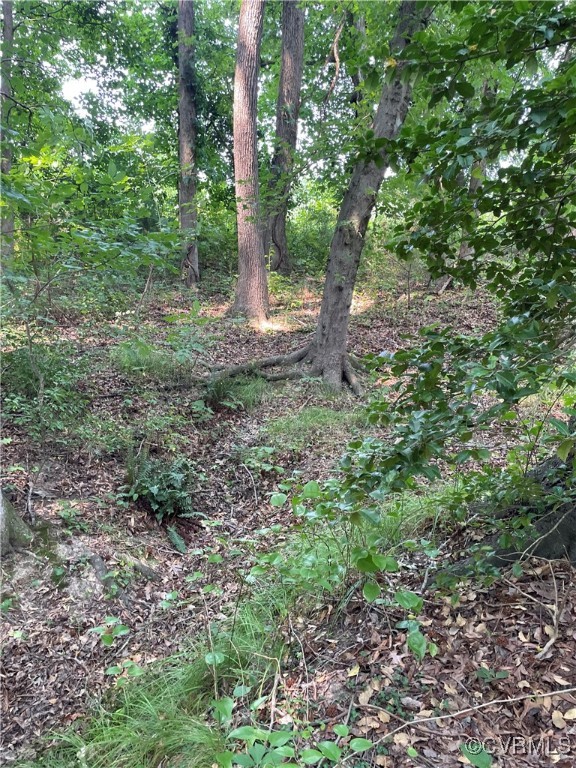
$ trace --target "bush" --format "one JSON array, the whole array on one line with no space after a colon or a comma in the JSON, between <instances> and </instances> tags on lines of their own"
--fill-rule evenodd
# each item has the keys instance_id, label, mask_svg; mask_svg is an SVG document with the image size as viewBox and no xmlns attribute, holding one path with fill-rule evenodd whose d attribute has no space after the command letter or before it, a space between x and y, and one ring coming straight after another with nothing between
<instances>
[{"instance_id":1,"label":"bush","mask_svg":"<svg viewBox=\"0 0 576 768\"><path fill-rule=\"evenodd\" d=\"M185 458L177 458L170 462L160 458L150 458L144 450L139 454L128 461L126 484L119 489L119 499L121 503L140 502L153 513L159 522L175 516L188 517L196 514L193 508L191 497L193 482L196 474L190 461Z\"/></svg>"},{"instance_id":2,"label":"bush","mask_svg":"<svg viewBox=\"0 0 576 768\"><path fill-rule=\"evenodd\" d=\"M257 376L239 376L235 377L227 377L213 381L207 387L204 399L205 405L214 410L244 410L249 411L262 402L268 391L268 386L266 380Z\"/></svg>"},{"instance_id":3,"label":"bush","mask_svg":"<svg viewBox=\"0 0 576 768\"><path fill-rule=\"evenodd\" d=\"M49 346L37 343L5 353L2 380L4 394L3 409L6 420L23 427L32 440L40 441L46 438L59 436L67 439L70 430L85 411L86 399L78 385L81 378L86 372L86 365L75 357L75 350L72 345L61 343Z\"/></svg>"}]
</instances>

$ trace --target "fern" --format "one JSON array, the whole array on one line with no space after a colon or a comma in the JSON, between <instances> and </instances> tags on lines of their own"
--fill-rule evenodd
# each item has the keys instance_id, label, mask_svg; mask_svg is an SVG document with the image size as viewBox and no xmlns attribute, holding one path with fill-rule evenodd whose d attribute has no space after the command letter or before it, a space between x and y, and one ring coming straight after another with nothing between
<instances>
[{"instance_id":1,"label":"fern","mask_svg":"<svg viewBox=\"0 0 576 768\"><path fill-rule=\"evenodd\" d=\"M162 459L151 459L145 452L128 462L127 481L119 490L119 500L124 503L139 502L149 509L159 522L175 516L192 516L196 513L192 505L191 495L195 474L191 462L185 458L178 458L169 463Z\"/></svg>"}]
</instances>

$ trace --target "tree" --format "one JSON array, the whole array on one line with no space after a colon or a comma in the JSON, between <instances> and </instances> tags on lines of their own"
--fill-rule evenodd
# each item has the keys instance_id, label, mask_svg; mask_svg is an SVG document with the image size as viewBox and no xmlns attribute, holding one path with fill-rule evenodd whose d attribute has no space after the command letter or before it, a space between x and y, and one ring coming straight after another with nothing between
<instances>
[{"instance_id":1,"label":"tree","mask_svg":"<svg viewBox=\"0 0 576 768\"><path fill-rule=\"evenodd\" d=\"M178 81L179 97L178 113L179 117L179 162L180 166L179 185L179 211L180 227L183 238L182 276L188 288L199 281L198 247L196 238L197 212L195 200L196 190L196 80L194 59L195 53L193 41L194 29L194 0L179 0L178 11L178 65L179 77Z\"/></svg>"},{"instance_id":2,"label":"tree","mask_svg":"<svg viewBox=\"0 0 576 768\"><path fill-rule=\"evenodd\" d=\"M273 210L268 223L269 238L273 252L271 260L271 269L289 275L291 268L286 232L286 220L288 209L288 198L292 180L291 175L294 153L296 149L303 69L304 49L304 28L305 12L298 2L284 2L282 9L282 44L280 78L276 114L275 149L271 165L272 179L269 192Z\"/></svg>"},{"instance_id":3,"label":"tree","mask_svg":"<svg viewBox=\"0 0 576 768\"><path fill-rule=\"evenodd\" d=\"M23 548L29 545L32 539L32 533L26 524L19 516L11 502L5 497L4 493L0 489L0 555L3 556L13 549Z\"/></svg>"},{"instance_id":4,"label":"tree","mask_svg":"<svg viewBox=\"0 0 576 768\"><path fill-rule=\"evenodd\" d=\"M414 168L429 185L422 199L410 209L396 237L397 254L409 259L415 251L424 255L434 277L448 274L473 289L480 284L497 298L502 320L498 327L480 336L465 335L454 329L427 328L420 343L387 359L398 384L371 407L371 420L385 424L393 431L387 439L357 446L349 456L346 489L358 497L377 497L415 485L416 478L438 479L443 466L465 466L470 460L481 464L467 490L478 511L478 496L490 499L484 510L494 518L502 536L487 541L497 551L491 562L499 566L530 552L546 558L566 557L576 562L576 497L574 493L576 442L576 373L573 360L576 309L574 216L576 209L576 115L573 84L576 76L576 62L571 55L576 18L574 5L539 2L499 5L467 4L453 35L419 51L428 68L428 83L434 86L430 103L464 99L460 108L414 128L406 150L420 152ZM489 466L490 450L483 445L483 434L497 423L522 425L518 418L524 398L537 396L544 387L557 394L558 405L563 404L566 420L544 417L530 429L524 456L501 472ZM480 100L475 102L474 67L479 59L496 63L515 76L515 88L510 94L484 89ZM482 183L481 194L469 195L461 184L461 171L474 174ZM462 250L462 237L470 247Z\"/></svg>"},{"instance_id":5,"label":"tree","mask_svg":"<svg viewBox=\"0 0 576 768\"><path fill-rule=\"evenodd\" d=\"M14 27L11 0L2 0L2 20L3 44L0 85L0 131L1 157L1 172L4 178L2 186L4 186L12 168L12 154L11 141L8 136L8 126L10 106L13 95L11 79L12 75L12 62ZM4 257L10 257L13 251L14 229L14 215L4 211L1 218L2 249Z\"/></svg>"},{"instance_id":6,"label":"tree","mask_svg":"<svg viewBox=\"0 0 576 768\"><path fill-rule=\"evenodd\" d=\"M410 79L405 71L406 62L392 58L393 75L383 87L373 124L371 137L377 151L372 158L360 160L356 165L342 202L331 247L320 313L313 344L306 354L306 360L310 365L312 375L321 377L331 389L338 391L345 380L356 392L360 389L346 351L350 309L356 277L368 224L376 202L376 198L389 166L389 157L386 149L388 142L396 138L409 110L412 90ZM398 57L414 35L426 22L430 12L426 7L410 0L404 0L399 7L397 25L390 47L391 55Z\"/></svg>"},{"instance_id":7,"label":"tree","mask_svg":"<svg viewBox=\"0 0 576 768\"><path fill-rule=\"evenodd\" d=\"M233 312L261 325L266 320L268 312L268 290L260 211L257 144L257 105L260 46L263 32L264 0L242 0L240 12L234 84L234 167L237 210L238 250L238 280Z\"/></svg>"}]
</instances>

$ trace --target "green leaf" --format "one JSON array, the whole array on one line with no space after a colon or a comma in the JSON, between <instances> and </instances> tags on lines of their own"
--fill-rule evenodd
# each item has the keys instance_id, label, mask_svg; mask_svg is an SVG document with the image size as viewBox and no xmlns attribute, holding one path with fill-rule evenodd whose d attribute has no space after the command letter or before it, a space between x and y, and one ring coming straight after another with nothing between
<instances>
[{"instance_id":1,"label":"green leaf","mask_svg":"<svg viewBox=\"0 0 576 768\"><path fill-rule=\"evenodd\" d=\"M295 755L295 751L293 747L287 746L281 746L273 749L273 754L277 755L281 757L286 757L293 758Z\"/></svg>"},{"instance_id":2,"label":"green leaf","mask_svg":"<svg viewBox=\"0 0 576 768\"><path fill-rule=\"evenodd\" d=\"M411 591L397 591L394 596L395 601L403 608L413 613L417 614L421 612L423 604L423 599Z\"/></svg>"},{"instance_id":3,"label":"green leaf","mask_svg":"<svg viewBox=\"0 0 576 768\"><path fill-rule=\"evenodd\" d=\"M187 549L186 544L183 538L179 535L174 526L167 526L167 534L169 539L174 546L176 550L182 554L187 554Z\"/></svg>"},{"instance_id":4,"label":"green leaf","mask_svg":"<svg viewBox=\"0 0 576 768\"><path fill-rule=\"evenodd\" d=\"M284 505L288 498L286 494L282 493L276 493L271 496L270 502L271 506L276 507L280 507Z\"/></svg>"},{"instance_id":5,"label":"green leaf","mask_svg":"<svg viewBox=\"0 0 576 768\"><path fill-rule=\"evenodd\" d=\"M300 753L300 761L307 765L312 765L318 762L323 758L323 754L317 750L313 749L303 749Z\"/></svg>"},{"instance_id":6,"label":"green leaf","mask_svg":"<svg viewBox=\"0 0 576 768\"><path fill-rule=\"evenodd\" d=\"M461 745L460 750L461 752L475 768L491 768L492 764L492 757L484 748L480 742L473 739L470 739L466 745Z\"/></svg>"},{"instance_id":7,"label":"green leaf","mask_svg":"<svg viewBox=\"0 0 576 768\"><path fill-rule=\"evenodd\" d=\"M427 648L427 642L426 637L418 630L408 633L407 643L408 647L420 661L424 658Z\"/></svg>"},{"instance_id":8,"label":"green leaf","mask_svg":"<svg viewBox=\"0 0 576 768\"><path fill-rule=\"evenodd\" d=\"M231 751L223 751L215 754L215 758L217 763L220 768L232 768L234 755Z\"/></svg>"},{"instance_id":9,"label":"green leaf","mask_svg":"<svg viewBox=\"0 0 576 768\"><path fill-rule=\"evenodd\" d=\"M333 729L336 734L341 737L345 737L349 734L349 729L347 725L343 724L336 724Z\"/></svg>"},{"instance_id":10,"label":"green leaf","mask_svg":"<svg viewBox=\"0 0 576 768\"><path fill-rule=\"evenodd\" d=\"M473 85L465 81L455 83L455 87L456 91L462 96L467 99L473 98L475 94L475 90Z\"/></svg>"},{"instance_id":11,"label":"green leaf","mask_svg":"<svg viewBox=\"0 0 576 768\"><path fill-rule=\"evenodd\" d=\"M242 726L233 730L228 734L228 738L247 742L248 743L252 743L257 740L261 741L265 741L267 737L267 733L262 729L252 726Z\"/></svg>"},{"instance_id":12,"label":"green leaf","mask_svg":"<svg viewBox=\"0 0 576 768\"><path fill-rule=\"evenodd\" d=\"M335 742L329 741L322 741L317 745L319 749L325 757L334 762L336 762L340 759L342 752Z\"/></svg>"},{"instance_id":13,"label":"green leaf","mask_svg":"<svg viewBox=\"0 0 576 768\"><path fill-rule=\"evenodd\" d=\"M319 485L316 481L309 481L303 487L301 495L303 499L310 499L319 498L322 494L321 489Z\"/></svg>"},{"instance_id":14,"label":"green leaf","mask_svg":"<svg viewBox=\"0 0 576 768\"><path fill-rule=\"evenodd\" d=\"M562 440L556 451L562 462L566 462L567 459L571 451L574 449L575 441L573 438Z\"/></svg>"},{"instance_id":15,"label":"green leaf","mask_svg":"<svg viewBox=\"0 0 576 768\"><path fill-rule=\"evenodd\" d=\"M367 739L363 738L355 738L350 741L349 747L355 752L361 752L365 751L369 749L373 746L373 742Z\"/></svg>"},{"instance_id":16,"label":"green leaf","mask_svg":"<svg viewBox=\"0 0 576 768\"><path fill-rule=\"evenodd\" d=\"M223 663L226 657L222 652L217 651L213 651L206 654L204 658L206 664L210 666L216 666Z\"/></svg>"},{"instance_id":17,"label":"green leaf","mask_svg":"<svg viewBox=\"0 0 576 768\"><path fill-rule=\"evenodd\" d=\"M288 743L291 739L292 741L294 735L292 731L280 730L282 731L273 731L268 733L268 739L269 744L275 747L281 747Z\"/></svg>"},{"instance_id":18,"label":"green leaf","mask_svg":"<svg viewBox=\"0 0 576 768\"><path fill-rule=\"evenodd\" d=\"M364 584L363 591L363 595L366 601L370 603L377 599L380 596L381 592L380 586L375 582L369 581Z\"/></svg>"}]
</instances>

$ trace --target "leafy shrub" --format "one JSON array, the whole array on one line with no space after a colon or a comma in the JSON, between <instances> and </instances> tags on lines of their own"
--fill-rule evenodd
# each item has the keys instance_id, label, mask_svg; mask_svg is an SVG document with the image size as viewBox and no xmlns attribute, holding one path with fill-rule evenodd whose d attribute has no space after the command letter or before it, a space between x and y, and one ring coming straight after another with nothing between
<instances>
[{"instance_id":1,"label":"leafy shrub","mask_svg":"<svg viewBox=\"0 0 576 768\"><path fill-rule=\"evenodd\" d=\"M306 274L318 274L324 271L337 217L337 204L332 190L312 181L306 181L298 186L294 191L295 206L290 213L287 225L287 232L290 251L296 270Z\"/></svg>"},{"instance_id":2,"label":"leafy shrub","mask_svg":"<svg viewBox=\"0 0 576 768\"><path fill-rule=\"evenodd\" d=\"M207 386L204 401L207 406L215 410L251 410L262 402L268 390L267 383L263 378L255 376L240 376L218 379L212 382Z\"/></svg>"},{"instance_id":3,"label":"leafy shrub","mask_svg":"<svg viewBox=\"0 0 576 768\"><path fill-rule=\"evenodd\" d=\"M121 503L140 502L153 513L158 521L175 516L189 517L195 514L192 504L191 495L195 473L191 462L186 458L177 458L170 462L159 458L153 459L143 452L130 460L128 464L126 484L119 489L119 499Z\"/></svg>"},{"instance_id":4,"label":"leafy shrub","mask_svg":"<svg viewBox=\"0 0 576 768\"><path fill-rule=\"evenodd\" d=\"M86 399L77 384L86 371L85 364L74 357L75 350L72 345L61 343L52 345L34 344L16 349L4 355L4 367L2 372L3 396L3 411L6 419L24 428L32 440L40 441L48 436L55 437L59 435L66 438L70 429L85 411Z\"/></svg>"}]
</instances>

